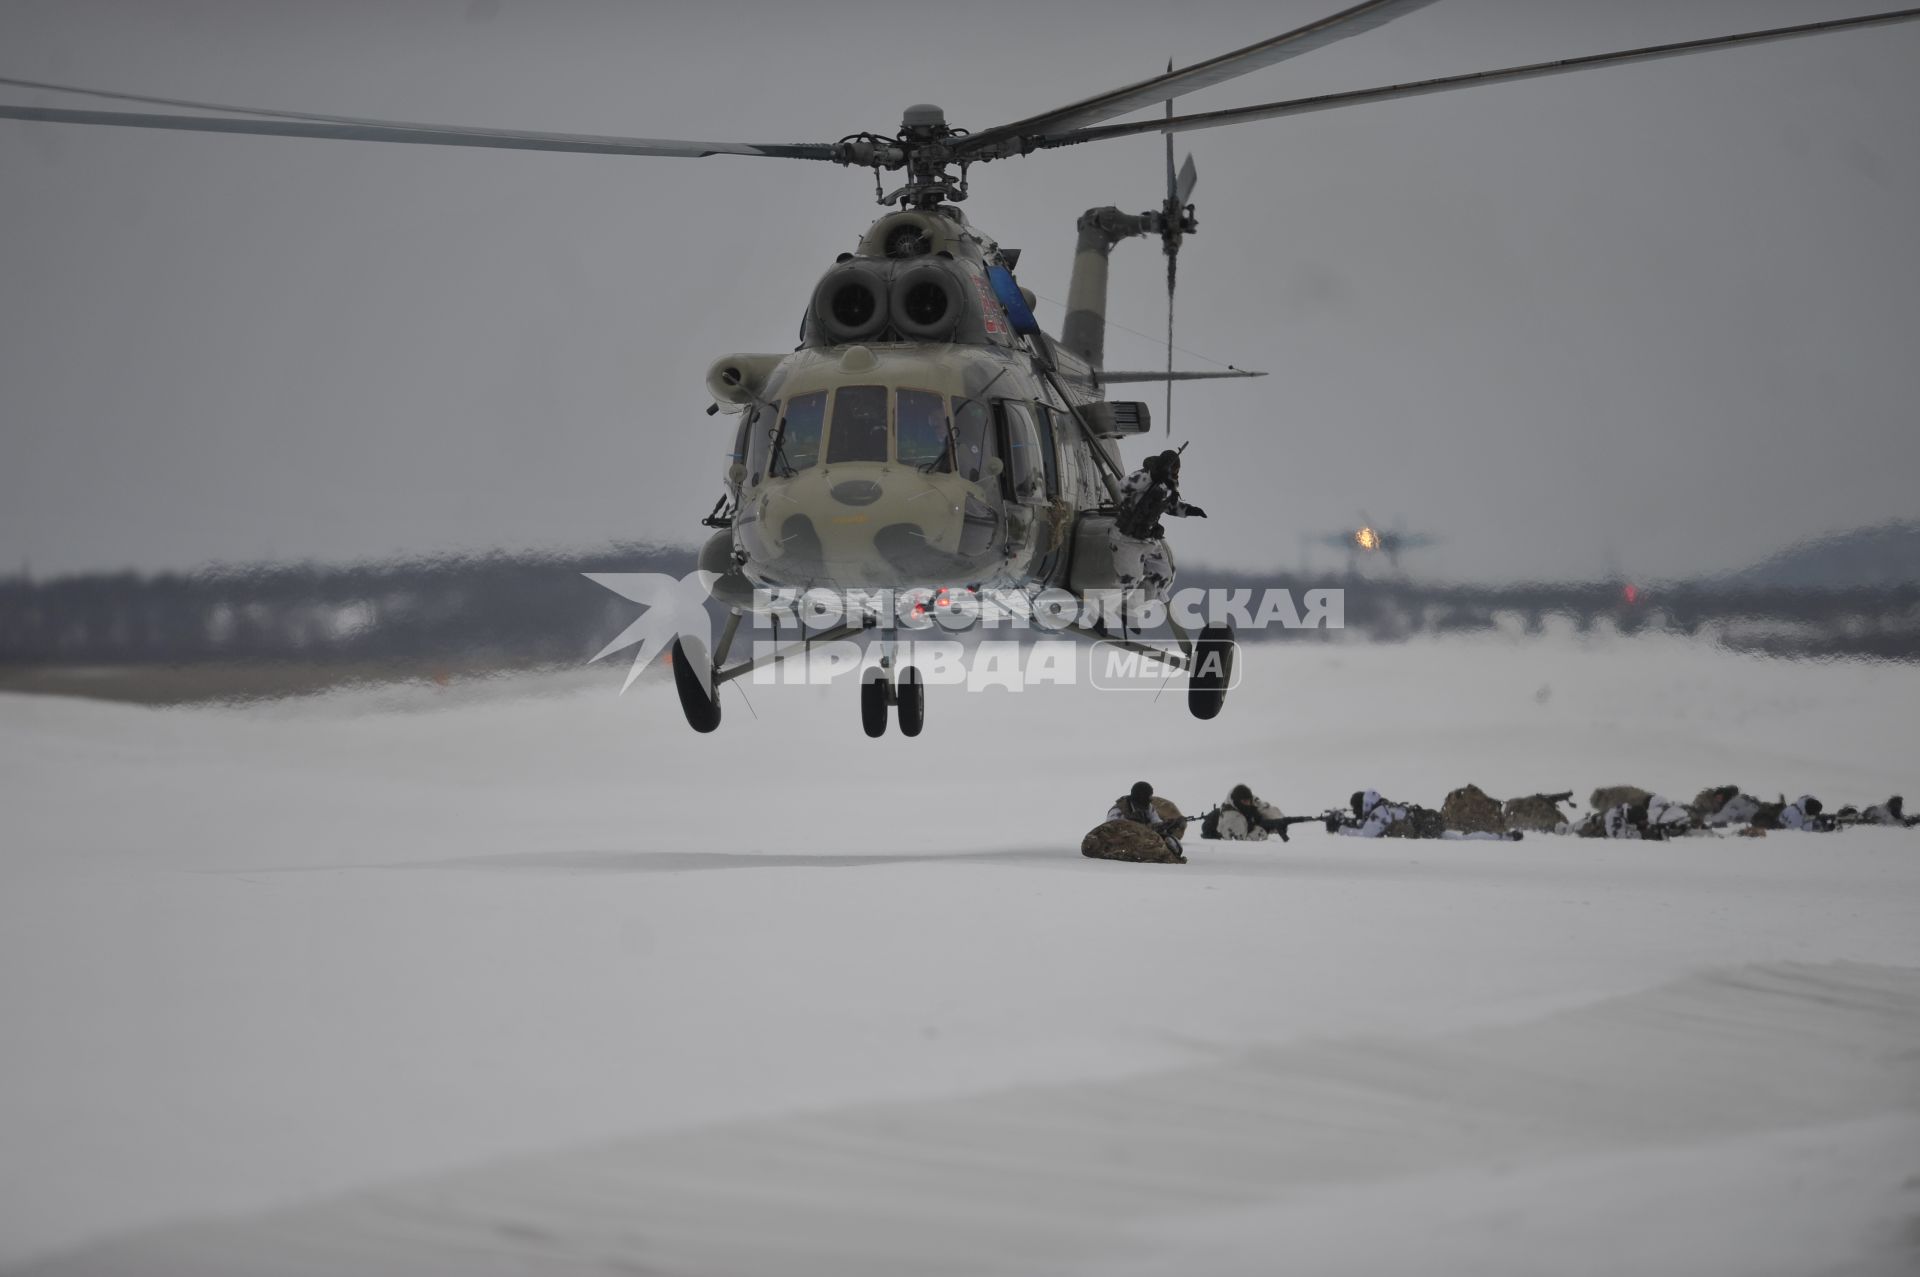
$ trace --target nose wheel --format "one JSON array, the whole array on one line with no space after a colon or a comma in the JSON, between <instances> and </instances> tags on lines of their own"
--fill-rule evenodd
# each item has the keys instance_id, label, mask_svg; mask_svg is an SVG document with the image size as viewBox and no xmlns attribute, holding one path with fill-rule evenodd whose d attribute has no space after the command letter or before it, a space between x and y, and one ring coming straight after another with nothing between
<instances>
[{"instance_id":1,"label":"nose wheel","mask_svg":"<svg viewBox=\"0 0 1920 1277\"><path fill-rule=\"evenodd\" d=\"M888 722L891 697L891 684L884 671L875 671L861 686L861 713L863 728L870 738L879 738L885 734Z\"/></svg>"},{"instance_id":2,"label":"nose wheel","mask_svg":"<svg viewBox=\"0 0 1920 1277\"><path fill-rule=\"evenodd\" d=\"M895 688L895 700L900 731L904 736L915 737L920 734L924 721L924 684L917 668L910 665L903 669Z\"/></svg>"},{"instance_id":3,"label":"nose wheel","mask_svg":"<svg viewBox=\"0 0 1920 1277\"><path fill-rule=\"evenodd\" d=\"M692 728L699 733L711 733L720 725L721 709L719 698L720 683L713 680L711 691L702 686L695 660L706 660L704 651L689 654L681 640L676 637L671 650L671 662L675 684L684 715Z\"/></svg>"},{"instance_id":4,"label":"nose wheel","mask_svg":"<svg viewBox=\"0 0 1920 1277\"><path fill-rule=\"evenodd\" d=\"M1222 623L1206 625L1197 637L1192 647L1188 694L1189 710L1195 718L1211 720L1221 712L1232 679L1235 644L1232 626Z\"/></svg>"},{"instance_id":5,"label":"nose wheel","mask_svg":"<svg viewBox=\"0 0 1920 1277\"><path fill-rule=\"evenodd\" d=\"M899 730L906 737L918 737L924 725L924 682L917 668L910 665L900 671L898 681L891 679L886 669L875 669L861 685L861 715L863 728L869 737L878 738L886 733L890 714L897 713Z\"/></svg>"}]
</instances>

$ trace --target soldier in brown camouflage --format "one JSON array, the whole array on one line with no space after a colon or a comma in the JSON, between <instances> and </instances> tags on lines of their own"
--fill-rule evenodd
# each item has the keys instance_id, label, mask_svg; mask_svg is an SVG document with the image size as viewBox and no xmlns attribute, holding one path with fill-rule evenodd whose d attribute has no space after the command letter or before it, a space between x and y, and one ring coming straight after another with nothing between
<instances>
[{"instance_id":1,"label":"soldier in brown camouflage","mask_svg":"<svg viewBox=\"0 0 1920 1277\"><path fill-rule=\"evenodd\" d=\"M1564 833L1570 830L1570 820L1560 807L1559 803L1572 801L1572 791L1567 791L1555 794L1536 794L1507 800L1503 810L1503 816L1509 829L1531 832Z\"/></svg>"},{"instance_id":2,"label":"soldier in brown camouflage","mask_svg":"<svg viewBox=\"0 0 1920 1277\"><path fill-rule=\"evenodd\" d=\"M1165 798L1154 796L1150 783L1142 781L1136 783L1128 794L1117 799L1107 814L1108 819L1087 834L1082 843L1082 854L1087 857L1153 863L1187 863L1179 839L1185 828L1185 821L1177 806Z\"/></svg>"},{"instance_id":3,"label":"soldier in brown camouflage","mask_svg":"<svg viewBox=\"0 0 1920 1277\"><path fill-rule=\"evenodd\" d=\"M1465 833L1484 833L1504 835L1508 832L1508 826L1500 803L1471 783L1449 793L1444 800L1441 815L1444 828Z\"/></svg>"}]
</instances>

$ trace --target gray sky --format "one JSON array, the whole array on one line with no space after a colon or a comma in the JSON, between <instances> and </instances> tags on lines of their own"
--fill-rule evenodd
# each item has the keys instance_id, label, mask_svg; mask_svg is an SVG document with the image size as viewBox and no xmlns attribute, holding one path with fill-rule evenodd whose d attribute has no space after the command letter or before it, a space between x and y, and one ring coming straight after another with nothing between
<instances>
[{"instance_id":1,"label":"gray sky","mask_svg":"<svg viewBox=\"0 0 1920 1277\"><path fill-rule=\"evenodd\" d=\"M1213 517L1178 528L1184 562L1298 564L1302 533L1338 530L1362 512L1448 538L1408 566L1448 577L1659 575L1736 568L1814 532L1920 513L1920 245L1920 23L1183 136L1199 163L1199 233L1182 256L1181 346L1274 376L1179 390L1175 437L1191 437L1185 488ZM268 558L351 559L507 547L581 547L624 538L694 541L719 484L730 419L704 417L703 370L729 350L787 350L814 280L875 216L870 175L822 164L746 159L625 159L0 123L0 569L178 568ZM725 0L675 7L600 0L0 0L0 73L266 106L484 126L749 141L830 140L862 128L891 133L904 104L935 100L956 124L979 128L1257 40L1339 6L1338 0L1205 4ZM1185 101L1200 110L1896 7L1888 0L1444 0L1381 30ZM976 168L971 218L1025 253L1021 280L1045 297L1064 297L1076 215L1090 205L1152 206L1161 182L1158 138L1104 143ZM1115 252L1113 318L1150 334L1164 322L1158 247L1142 242ZM1112 366L1155 367L1158 342L1114 333ZM86 107L89 102L7 90L5 100Z\"/></svg>"}]
</instances>

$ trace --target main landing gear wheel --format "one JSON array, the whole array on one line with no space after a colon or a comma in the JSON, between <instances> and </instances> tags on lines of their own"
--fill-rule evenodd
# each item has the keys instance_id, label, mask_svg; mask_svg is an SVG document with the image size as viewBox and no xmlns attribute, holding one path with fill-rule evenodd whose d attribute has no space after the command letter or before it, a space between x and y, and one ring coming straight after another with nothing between
<instances>
[{"instance_id":1,"label":"main landing gear wheel","mask_svg":"<svg viewBox=\"0 0 1920 1277\"><path fill-rule=\"evenodd\" d=\"M1209 720L1217 716L1222 709L1227 691L1232 681L1233 663L1236 653L1232 626L1216 622L1205 627L1194 642L1189 680L1188 699L1190 712L1198 719Z\"/></svg>"},{"instance_id":2,"label":"main landing gear wheel","mask_svg":"<svg viewBox=\"0 0 1920 1277\"><path fill-rule=\"evenodd\" d=\"M869 737L878 738L884 735L888 722L891 698L889 681L883 671L876 671L864 681L861 688L861 714L863 727Z\"/></svg>"},{"instance_id":3,"label":"main landing gear wheel","mask_svg":"<svg viewBox=\"0 0 1920 1277\"><path fill-rule=\"evenodd\" d=\"M704 661L706 655L702 650L690 655L677 637L673 644L670 655L675 684L684 714L690 726L699 733L711 733L720 725L721 717L718 683L713 684L711 693L701 685L696 659Z\"/></svg>"},{"instance_id":4,"label":"main landing gear wheel","mask_svg":"<svg viewBox=\"0 0 1920 1277\"><path fill-rule=\"evenodd\" d=\"M916 667L909 665L903 669L895 690L895 700L901 733L908 737L915 737L920 734L924 721L924 685L920 674Z\"/></svg>"}]
</instances>

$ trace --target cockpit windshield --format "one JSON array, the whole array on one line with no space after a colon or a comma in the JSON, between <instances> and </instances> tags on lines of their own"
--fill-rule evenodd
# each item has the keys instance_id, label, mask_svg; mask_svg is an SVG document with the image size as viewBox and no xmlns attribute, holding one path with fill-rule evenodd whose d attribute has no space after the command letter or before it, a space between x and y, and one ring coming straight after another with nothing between
<instances>
[{"instance_id":1,"label":"cockpit windshield","mask_svg":"<svg viewBox=\"0 0 1920 1277\"><path fill-rule=\"evenodd\" d=\"M831 434L828 441L826 461L830 464L845 462L884 462L888 460L888 389L883 386L842 386L836 392Z\"/></svg>"},{"instance_id":2,"label":"cockpit windshield","mask_svg":"<svg viewBox=\"0 0 1920 1277\"><path fill-rule=\"evenodd\" d=\"M785 403L765 402L750 414L736 447L736 458L744 443L745 486L752 489L768 478L785 478L822 463L893 462L929 473L959 473L976 482L984 476L988 459L999 452L989 405L974 398L949 398L931 390L868 385L839 387L833 391L830 415L827 390L792 395Z\"/></svg>"},{"instance_id":3,"label":"cockpit windshield","mask_svg":"<svg viewBox=\"0 0 1920 1277\"><path fill-rule=\"evenodd\" d=\"M987 463L995 451L991 415L987 405L978 399L955 397L952 403L958 472L970 481L979 482L984 476Z\"/></svg>"},{"instance_id":4,"label":"cockpit windshield","mask_svg":"<svg viewBox=\"0 0 1920 1277\"><path fill-rule=\"evenodd\" d=\"M944 399L938 394L924 390L902 389L897 392L897 459L901 464L915 466L925 471L946 473L952 470L951 438Z\"/></svg>"},{"instance_id":5,"label":"cockpit windshield","mask_svg":"<svg viewBox=\"0 0 1920 1277\"><path fill-rule=\"evenodd\" d=\"M787 476L817 464L820 459L820 447L825 414L826 392L820 391L792 396L786 406L782 426L776 443L772 471L776 475Z\"/></svg>"}]
</instances>

